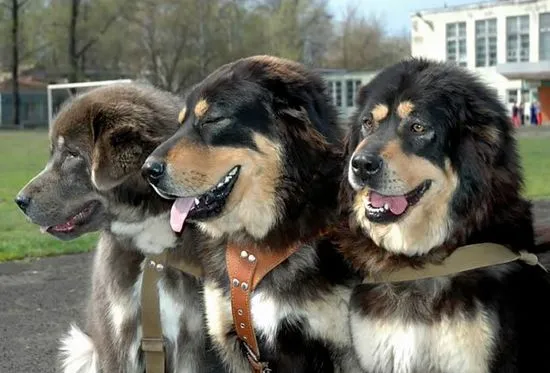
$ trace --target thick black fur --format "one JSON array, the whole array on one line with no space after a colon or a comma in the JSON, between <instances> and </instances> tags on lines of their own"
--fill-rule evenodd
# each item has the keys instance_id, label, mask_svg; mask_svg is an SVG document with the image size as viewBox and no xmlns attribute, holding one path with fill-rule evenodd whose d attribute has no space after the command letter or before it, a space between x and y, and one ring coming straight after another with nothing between
<instances>
[{"instance_id":1,"label":"thick black fur","mask_svg":"<svg viewBox=\"0 0 550 373\"><path fill-rule=\"evenodd\" d=\"M230 287L225 260L225 246L234 241L244 245L251 244L266 250L280 250L299 241L304 243L299 250L265 277L256 290L282 304L292 307L293 311L279 323L274 344L267 344L265 338L259 338L261 358L268 363L273 372L325 372L348 371L353 364L349 357L349 345L345 348L334 346L331 340L316 337L308 318L307 302L315 302L331 295L337 286L349 289L355 278L328 237L317 238L319 232L333 225L337 218L337 197L342 169L341 138L336 121L336 114L321 78L298 64L269 57L254 57L236 61L217 70L192 90L186 100L189 113L201 98L209 102L209 110L199 119L192 112L187 116L180 130L169 140L152 153L151 159L163 159L178 146L181 141L198 143L211 149L220 147L245 148L258 151L253 138L253 134L261 134L282 148L282 174L276 182L276 194L281 213L274 227L261 239L253 237L246 232L225 235L206 244L200 255L206 274L206 286L222 289L224 296L220 301L228 302ZM235 372L242 366L244 354L236 347L236 336L233 326L225 336L225 342L217 344L228 365ZM335 330L334 334L347 334L347 330ZM338 314L339 320L345 320L346 314Z\"/></svg>"},{"instance_id":2,"label":"thick black fur","mask_svg":"<svg viewBox=\"0 0 550 373\"><path fill-rule=\"evenodd\" d=\"M347 167L340 194L342 211L350 219L340 233L341 250L354 266L364 274L389 271L405 266L420 266L428 262L440 262L458 246L483 242L493 242L503 244L515 250L540 251L535 248L530 203L522 196L523 178L513 130L506 111L495 93L470 73L454 65L419 59L410 59L387 68L361 90L357 103L359 108L352 119L347 139L346 154L348 159L366 135L370 143L382 145L392 140L398 140L403 152L425 158L438 167L444 168L445 159L449 160L458 177L458 185L452 197L449 210L454 224L443 245L422 256L395 254L375 245L357 221L351 210L355 193L348 182ZM495 341L486 372L549 372L550 332L550 286L547 275L539 268L522 264L512 264L492 268L472 271L454 276L440 289L437 282L411 281L395 285L359 285L352 295L351 312L361 318L388 320L397 318L410 323L430 324L459 315L473 316L479 305L490 314ZM391 109L407 99L415 105L411 117L432 129L435 135L430 141L419 141L405 132L399 133L395 130L401 121ZM378 102L390 106L390 115L372 133L363 128L364 118ZM368 372L375 373L398 373L402 371L387 368ZM440 372L436 367L415 367L424 372ZM367 329L356 333L370 333ZM352 330L359 324L351 323ZM357 352L363 347L355 345Z\"/></svg>"}]
</instances>

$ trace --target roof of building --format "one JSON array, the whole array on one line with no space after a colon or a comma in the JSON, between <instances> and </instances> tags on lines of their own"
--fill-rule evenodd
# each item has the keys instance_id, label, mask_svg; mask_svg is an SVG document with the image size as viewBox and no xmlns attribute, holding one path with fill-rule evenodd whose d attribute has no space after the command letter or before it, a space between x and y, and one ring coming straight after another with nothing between
<instances>
[{"instance_id":1,"label":"roof of building","mask_svg":"<svg viewBox=\"0 0 550 373\"><path fill-rule=\"evenodd\" d=\"M46 90L47 86L47 83L37 80L32 77L19 77L19 83L20 89L35 90L42 90L42 89ZM6 79L0 82L0 92L11 91L12 87L13 79Z\"/></svg>"},{"instance_id":2,"label":"roof of building","mask_svg":"<svg viewBox=\"0 0 550 373\"><path fill-rule=\"evenodd\" d=\"M497 6L518 4L533 3L540 1L541 0L497 0L493 1L474 2L472 3L453 6L447 6L435 8L426 9L411 13L411 17L416 16L439 13L451 12L463 10L474 10L490 8Z\"/></svg>"}]
</instances>

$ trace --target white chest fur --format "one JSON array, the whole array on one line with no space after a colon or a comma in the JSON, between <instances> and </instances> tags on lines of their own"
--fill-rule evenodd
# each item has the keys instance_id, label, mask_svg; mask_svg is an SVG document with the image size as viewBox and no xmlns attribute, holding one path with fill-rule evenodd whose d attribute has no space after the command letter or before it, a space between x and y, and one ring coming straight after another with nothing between
<instances>
[{"instance_id":1,"label":"white chest fur","mask_svg":"<svg viewBox=\"0 0 550 373\"><path fill-rule=\"evenodd\" d=\"M349 336L347 315L350 290L344 287L339 287L319 298L305 302L299 305L290 303L269 295L259 290L254 293L251 303L254 324L256 332L266 338L267 344L273 344L282 321L307 320L304 332L311 337L331 341L334 346L349 349L351 341ZM220 346L228 346L227 334L231 328L233 323L229 298L224 296L222 290L211 283L206 283L205 288L205 299L208 329L215 342Z\"/></svg>"},{"instance_id":2,"label":"white chest fur","mask_svg":"<svg viewBox=\"0 0 550 373\"><path fill-rule=\"evenodd\" d=\"M194 305L186 304L179 299L174 298L171 292L166 290L165 282L162 278L158 283L159 299L161 322L164 337L170 341L174 349L170 352L178 373L192 372L191 368L186 368L186 359L181 359L181 353L178 353L178 339L182 328L186 328L190 335L200 335L202 332L202 315L193 309ZM122 329L126 323L137 315L140 309L140 301L142 280L143 276L139 275L134 287L134 291L127 297L120 297L111 303L110 311L111 321L116 335L119 339L123 336ZM139 350L142 336L141 327L138 326L134 339L127 348L128 348L128 361L127 366L129 372L139 371ZM185 320L186 324L182 326L182 320ZM189 315L184 318L183 315Z\"/></svg>"},{"instance_id":3,"label":"white chest fur","mask_svg":"<svg viewBox=\"0 0 550 373\"><path fill-rule=\"evenodd\" d=\"M170 227L168 213L144 219L140 221L136 222L112 221L111 226L111 230L113 234L130 238L133 242L135 246L145 254L158 254L166 249L174 247L176 240L176 236Z\"/></svg>"},{"instance_id":4,"label":"white chest fur","mask_svg":"<svg viewBox=\"0 0 550 373\"><path fill-rule=\"evenodd\" d=\"M390 319L384 318L378 319L352 312L350 317L351 331L354 347L362 367L370 373L412 373L419 372L474 373L487 373L494 343L496 316L483 311L478 311L474 317L456 315L451 318L444 317L441 321L429 324L418 322L406 322L398 318Z\"/></svg>"}]
</instances>

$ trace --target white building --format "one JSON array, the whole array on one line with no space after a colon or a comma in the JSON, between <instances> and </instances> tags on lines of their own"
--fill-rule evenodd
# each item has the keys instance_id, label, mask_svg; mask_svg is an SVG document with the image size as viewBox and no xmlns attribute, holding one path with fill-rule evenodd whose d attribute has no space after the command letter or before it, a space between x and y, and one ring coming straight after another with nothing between
<instances>
[{"instance_id":1,"label":"white building","mask_svg":"<svg viewBox=\"0 0 550 373\"><path fill-rule=\"evenodd\" d=\"M501 0L474 4L419 11L412 15L412 55L416 57L425 57L438 60L454 61L460 65L476 71L484 79L495 88L506 103L540 101L544 118L548 120L550 112L550 0Z\"/></svg>"},{"instance_id":2,"label":"white building","mask_svg":"<svg viewBox=\"0 0 550 373\"><path fill-rule=\"evenodd\" d=\"M339 111L340 115L344 118L349 117L355 108L356 97L359 87L369 82L376 74L376 72L360 71L349 71L342 69L320 69L318 70L327 83L330 95L332 96L333 102Z\"/></svg>"}]
</instances>

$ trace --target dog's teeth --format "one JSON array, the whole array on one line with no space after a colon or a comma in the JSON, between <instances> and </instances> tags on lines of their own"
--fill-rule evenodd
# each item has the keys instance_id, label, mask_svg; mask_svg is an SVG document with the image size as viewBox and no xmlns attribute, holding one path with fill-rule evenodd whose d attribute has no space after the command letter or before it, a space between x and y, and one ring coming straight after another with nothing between
<instances>
[{"instance_id":1,"label":"dog's teeth","mask_svg":"<svg viewBox=\"0 0 550 373\"><path fill-rule=\"evenodd\" d=\"M229 173L229 175L234 176L236 174L237 170L237 168L233 168Z\"/></svg>"},{"instance_id":2,"label":"dog's teeth","mask_svg":"<svg viewBox=\"0 0 550 373\"><path fill-rule=\"evenodd\" d=\"M198 198L195 198L194 201L195 206L199 205L200 201Z\"/></svg>"},{"instance_id":3,"label":"dog's teeth","mask_svg":"<svg viewBox=\"0 0 550 373\"><path fill-rule=\"evenodd\" d=\"M385 203L383 207L385 210L389 210L390 207L388 203Z\"/></svg>"},{"instance_id":4,"label":"dog's teeth","mask_svg":"<svg viewBox=\"0 0 550 373\"><path fill-rule=\"evenodd\" d=\"M221 183L217 184L216 188L220 188L224 186L224 182L219 182Z\"/></svg>"},{"instance_id":5,"label":"dog's teeth","mask_svg":"<svg viewBox=\"0 0 550 373\"><path fill-rule=\"evenodd\" d=\"M224 180L224 183L228 183L232 178L231 176L226 176Z\"/></svg>"}]
</instances>

